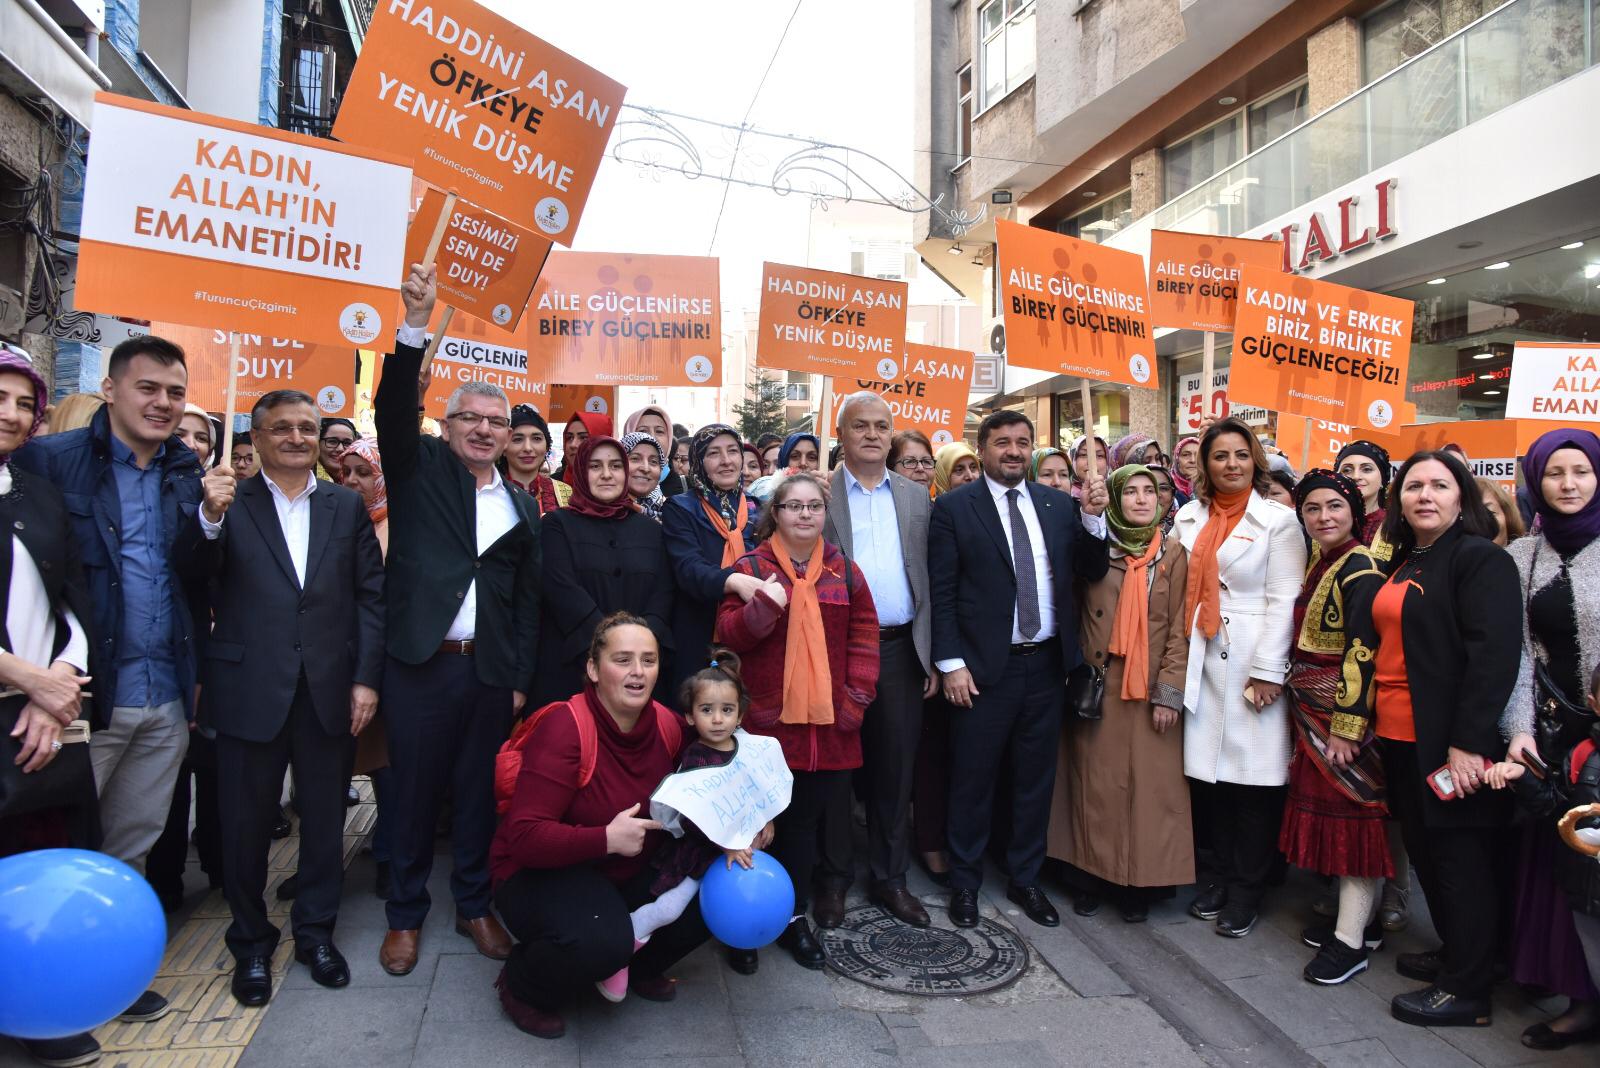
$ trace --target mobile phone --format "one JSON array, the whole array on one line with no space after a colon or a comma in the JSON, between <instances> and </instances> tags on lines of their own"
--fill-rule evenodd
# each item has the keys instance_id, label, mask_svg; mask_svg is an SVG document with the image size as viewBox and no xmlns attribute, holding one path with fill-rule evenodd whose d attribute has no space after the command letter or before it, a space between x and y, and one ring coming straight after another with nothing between
<instances>
[{"instance_id":1,"label":"mobile phone","mask_svg":"<svg viewBox=\"0 0 1600 1068\"><path fill-rule=\"evenodd\" d=\"M1441 801L1451 801L1461 796L1457 790L1449 764L1447 763L1428 775L1427 780L1430 787ZM1486 759L1480 758L1484 772L1491 766Z\"/></svg>"},{"instance_id":2,"label":"mobile phone","mask_svg":"<svg viewBox=\"0 0 1600 1068\"><path fill-rule=\"evenodd\" d=\"M1548 776L1548 768L1544 761L1531 751L1525 750L1517 756L1517 762L1525 766L1534 777L1542 781L1546 780Z\"/></svg>"}]
</instances>

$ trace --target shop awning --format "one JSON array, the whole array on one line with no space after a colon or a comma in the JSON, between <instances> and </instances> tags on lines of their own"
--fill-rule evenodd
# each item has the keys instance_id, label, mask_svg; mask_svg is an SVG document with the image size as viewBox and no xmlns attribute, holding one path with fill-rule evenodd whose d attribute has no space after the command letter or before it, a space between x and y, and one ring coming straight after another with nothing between
<instances>
[{"instance_id":1,"label":"shop awning","mask_svg":"<svg viewBox=\"0 0 1600 1068\"><path fill-rule=\"evenodd\" d=\"M112 83L50 17L32 0L0 0L0 83L20 98L48 99L80 125L89 127L94 92L112 88Z\"/></svg>"}]
</instances>

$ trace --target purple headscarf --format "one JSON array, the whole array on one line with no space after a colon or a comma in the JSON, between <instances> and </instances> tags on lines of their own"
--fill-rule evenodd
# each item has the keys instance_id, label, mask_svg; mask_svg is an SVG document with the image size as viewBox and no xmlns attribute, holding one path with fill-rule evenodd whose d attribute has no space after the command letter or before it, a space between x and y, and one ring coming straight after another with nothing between
<instances>
[{"instance_id":1,"label":"purple headscarf","mask_svg":"<svg viewBox=\"0 0 1600 1068\"><path fill-rule=\"evenodd\" d=\"M1587 547L1600 533L1600 492L1596 493L1579 512L1569 515L1559 512L1545 500L1542 490L1542 480L1549 461L1554 452L1564 448L1574 448L1584 453L1593 469L1600 472L1600 437L1589 430L1560 429L1545 433L1532 444L1521 462L1525 482L1540 521L1540 529L1547 541L1561 554L1568 555Z\"/></svg>"},{"instance_id":2,"label":"purple headscarf","mask_svg":"<svg viewBox=\"0 0 1600 1068\"><path fill-rule=\"evenodd\" d=\"M42 377L28 360L19 354L8 349L0 349L0 373L8 372L21 374L33 384L35 405L32 424L24 437L23 445L35 435L46 420L49 390ZM0 467L9 462L10 454L0 455Z\"/></svg>"}]
</instances>

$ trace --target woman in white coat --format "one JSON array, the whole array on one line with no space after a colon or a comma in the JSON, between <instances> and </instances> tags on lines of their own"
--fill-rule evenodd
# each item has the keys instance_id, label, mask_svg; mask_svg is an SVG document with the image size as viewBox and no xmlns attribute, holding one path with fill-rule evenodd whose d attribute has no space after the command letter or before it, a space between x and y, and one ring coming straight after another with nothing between
<instances>
[{"instance_id":1,"label":"woman in white coat","mask_svg":"<svg viewBox=\"0 0 1600 1068\"><path fill-rule=\"evenodd\" d=\"M1288 670L1294 606L1305 571L1308 551L1294 511L1261 495L1270 468L1259 442L1244 424L1230 418L1211 425L1202 436L1195 498L1180 510L1173 529L1190 556L1185 608L1190 644L1184 703L1185 772L1192 785L1199 891L1189 910L1196 918L1215 920L1218 934L1243 938L1255 925L1265 883L1274 864L1293 737L1282 687Z\"/></svg>"}]
</instances>

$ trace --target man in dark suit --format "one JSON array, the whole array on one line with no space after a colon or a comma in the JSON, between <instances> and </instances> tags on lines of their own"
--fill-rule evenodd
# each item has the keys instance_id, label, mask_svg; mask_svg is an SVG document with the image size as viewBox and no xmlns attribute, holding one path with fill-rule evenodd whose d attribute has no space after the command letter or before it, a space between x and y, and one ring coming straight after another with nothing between
<instances>
[{"instance_id":1,"label":"man in dark suit","mask_svg":"<svg viewBox=\"0 0 1600 1068\"><path fill-rule=\"evenodd\" d=\"M867 391L847 396L839 407L838 429L842 464L832 473L824 536L860 567L871 591L879 620L880 671L877 694L862 723L871 898L904 923L925 927L931 922L921 902L905 888L912 848L910 806L924 700L934 694L935 674L931 661L931 605L926 551L930 503L926 489L886 469L893 430L893 415L882 397ZM836 844L824 851L824 872L813 908L819 927L838 927L843 921L846 888L850 880L849 826L829 829Z\"/></svg>"},{"instance_id":2,"label":"man in dark suit","mask_svg":"<svg viewBox=\"0 0 1600 1068\"><path fill-rule=\"evenodd\" d=\"M495 466L510 439L510 407L503 390L485 382L465 382L450 396L439 439L421 435L417 418L425 328L436 298L434 271L415 264L401 290L407 313L373 403L389 503L386 603L387 641L383 694L393 785L392 892L387 904L389 929L380 951L380 963L389 974L405 975L416 965L420 930L431 901L427 890L439 810L447 789L452 801L453 894L456 932L471 938L480 954L503 961L512 948L510 938L492 912L488 853L496 822L493 777L495 755L531 688L538 637L539 569L538 506L530 496L503 480Z\"/></svg>"},{"instance_id":3,"label":"man in dark suit","mask_svg":"<svg viewBox=\"0 0 1600 1068\"><path fill-rule=\"evenodd\" d=\"M1102 472L1088 482L1082 506L1069 495L1025 479L1033 447L1033 426L1020 412L999 410L982 421L978 442L984 477L936 499L931 516L928 552L932 596L934 657L951 707L949 846L952 860L950 917L957 926L974 927L978 918L977 896L1000 768L1010 767L1012 836L1007 850L1008 896L1036 923L1056 927L1060 918L1036 882L1044 857L1066 674L1081 662L1073 579L1099 580L1110 568L1103 512L1108 499Z\"/></svg>"},{"instance_id":4,"label":"man in dark suit","mask_svg":"<svg viewBox=\"0 0 1600 1068\"><path fill-rule=\"evenodd\" d=\"M212 581L213 630L207 642L203 672L205 716L217 733L218 799L223 836L223 885L234 918L225 938L237 961L231 991L243 1005L261 1005L270 998L270 959L281 936L263 901L271 839L285 768L293 767L300 824L299 887L292 914L296 960L307 965L317 983L336 988L349 983L348 965L331 940L342 887L345 794L350 746L374 713L382 670L384 577L381 553L363 502L357 493L316 479L318 411L310 395L283 389L265 394L251 412L262 472L239 485L226 464L206 474L202 507L181 536L175 555L190 582Z\"/></svg>"}]
</instances>

